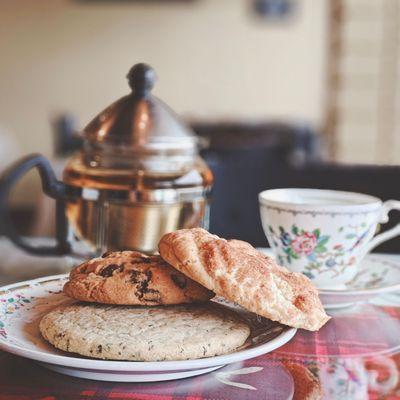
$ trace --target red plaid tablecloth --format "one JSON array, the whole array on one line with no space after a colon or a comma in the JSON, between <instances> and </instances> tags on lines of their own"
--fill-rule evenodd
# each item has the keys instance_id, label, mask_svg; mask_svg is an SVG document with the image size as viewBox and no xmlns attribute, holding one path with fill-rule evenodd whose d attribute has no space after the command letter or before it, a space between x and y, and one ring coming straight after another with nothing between
<instances>
[{"instance_id":1,"label":"red plaid tablecloth","mask_svg":"<svg viewBox=\"0 0 400 400\"><path fill-rule=\"evenodd\" d=\"M360 400L365 399L400 399L399 373L400 369L400 348L393 348L396 335L400 339L400 307L379 307L378 312L371 316L368 304L352 310L339 312L319 333L299 331L291 342L274 352L240 363L233 364L211 373L202 376L174 381L147 384L100 382L69 377L44 369L32 361L0 352L0 400L22 400L39 399L43 400L94 399L189 400L268 399L304 399L311 398Z\"/></svg>"}]
</instances>

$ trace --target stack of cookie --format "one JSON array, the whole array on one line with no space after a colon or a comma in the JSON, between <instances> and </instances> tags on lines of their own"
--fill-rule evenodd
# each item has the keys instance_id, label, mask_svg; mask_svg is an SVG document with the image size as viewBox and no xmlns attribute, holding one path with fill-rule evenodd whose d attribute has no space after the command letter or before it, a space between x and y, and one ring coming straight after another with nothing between
<instances>
[{"instance_id":1,"label":"stack of cookie","mask_svg":"<svg viewBox=\"0 0 400 400\"><path fill-rule=\"evenodd\" d=\"M305 276L288 271L260 253L247 243L236 240L227 241L198 228L177 231L166 235L161 239L159 246L160 255L149 256L135 251L109 252L78 266L71 272L69 281L64 285L64 293L81 302L59 307L43 317L40 326L42 336L57 348L91 357L116 360L154 361L165 360L178 360L208 357L231 352L244 344L250 333L250 327L233 311L210 300L215 293L260 315L287 325L312 330L318 330L328 319L319 300L317 291Z\"/></svg>"},{"instance_id":2,"label":"stack of cookie","mask_svg":"<svg viewBox=\"0 0 400 400\"><path fill-rule=\"evenodd\" d=\"M135 251L123 251L119 252L107 252L100 258L93 259L77 267L71 272L69 282L65 283L64 291L68 296L82 301L121 305L141 305L145 306L164 305L170 305L206 301L213 297L214 293L187 277L167 263L158 255L149 256Z\"/></svg>"}]
</instances>

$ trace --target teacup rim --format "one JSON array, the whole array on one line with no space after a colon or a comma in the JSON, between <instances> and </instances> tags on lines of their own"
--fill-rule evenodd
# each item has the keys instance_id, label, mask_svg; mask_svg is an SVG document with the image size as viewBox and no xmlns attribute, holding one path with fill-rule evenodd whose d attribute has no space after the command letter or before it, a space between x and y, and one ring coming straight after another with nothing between
<instances>
[{"instance_id":1,"label":"teacup rim","mask_svg":"<svg viewBox=\"0 0 400 400\"><path fill-rule=\"evenodd\" d=\"M258 196L260 204L262 205L280 208L299 210L305 210L318 212L319 211L351 212L364 211L375 211L382 206L382 200L377 197L368 194L356 192L326 189L304 188L299 188L291 187L289 188L282 188L268 189L260 192ZM287 201L275 200L267 197L267 195L275 194L284 191L295 191L309 194L314 193L324 194L332 197L336 196L351 198L355 200L360 199L358 204L357 202L351 204L342 204L333 202L331 203L318 204L304 203L298 203Z\"/></svg>"}]
</instances>

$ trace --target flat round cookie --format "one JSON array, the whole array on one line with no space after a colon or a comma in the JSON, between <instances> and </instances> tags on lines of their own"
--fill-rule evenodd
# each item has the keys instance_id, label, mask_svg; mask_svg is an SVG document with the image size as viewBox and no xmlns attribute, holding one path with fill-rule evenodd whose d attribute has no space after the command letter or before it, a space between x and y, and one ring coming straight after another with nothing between
<instances>
[{"instance_id":1,"label":"flat round cookie","mask_svg":"<svg viewBox=\"0 0 400 400\"><path fill-rule=\"evenodd\" d=\"M109 252L98 258L95 258L76 267L70 272L70 280L64 285L64 292L69 296L78 300L92 302L96 302L108 304L131 305L164 305L190 303L209 300L215 294L172 267L159 256L148 256L136 251L122 251L120 252Z\"/></svg>"},{"instance_id":2,"label":"flat round cookie","mask_svg":"<svg viewBox=\"0 0 400 400\"><path fill-rule=\"evenodd\" d=\"M162 307L111 306L107 305L78 303L73 305L59 307L43 317L40 323L40 330L44 338L56 347L62 350L96 358L113 360L153 361L195 359L233 352L245 342L250 333L250 328L232 311L209 301L209 303Z\"/></svg>"}]
</instances>

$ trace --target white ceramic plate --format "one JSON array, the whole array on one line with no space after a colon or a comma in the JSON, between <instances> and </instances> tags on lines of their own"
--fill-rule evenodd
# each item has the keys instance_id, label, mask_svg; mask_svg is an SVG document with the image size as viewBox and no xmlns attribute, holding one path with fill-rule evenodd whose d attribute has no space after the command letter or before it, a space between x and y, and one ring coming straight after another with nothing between
<instances>
[{"instance_id":1,"label":"white ceramic plate","mask_svg":"<svg viewBox=\"0 0 400 400\"><path fill-rule=\"evenodd\" d=\"M61 290L68 275L57 275L0 287L0 349L17 355L35 360L47 368L68 375L90 379L127 382L143 382L169 380L183 378L203 374L217 369L225 365L249 359L269 352L285 344L294 336L296 329L287 327L257 316L242 309L235 308L248 322L252 328L250 337L244 346L230 354L207 358L181 361L143 362L119 361L111 361L91 359L58 350L42 339L38 326L41 317L56 306L74 302L63 294ZM230 307L234 306L224 303Z\"/></svg>"}]
</instances>

